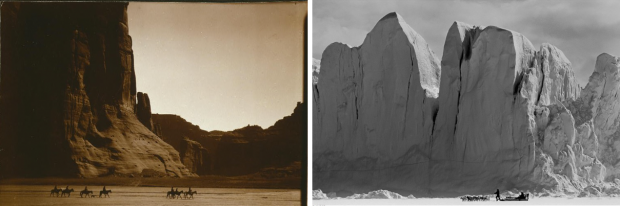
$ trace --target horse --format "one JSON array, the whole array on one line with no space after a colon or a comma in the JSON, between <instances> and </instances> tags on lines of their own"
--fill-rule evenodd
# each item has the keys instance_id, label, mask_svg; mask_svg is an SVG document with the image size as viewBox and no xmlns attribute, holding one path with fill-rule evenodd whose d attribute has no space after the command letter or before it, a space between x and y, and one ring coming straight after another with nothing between
<instances>
[{"instance_id":1,"label":"horse","mask_svg":"<svg viewBox=\"0 0 620 206\"><path fill-rule=\"evenodd\" d=\"M101 191L100 192L99 198L100 196L100 199L103 194L104 196L105 197L110 197L109 194L110 193L113 191L109 190L103 190Z\"/></svg>"},{"instance_id":2,"label":"horse","mask_svg":"<svg viewBox=\"0 0 620 206\"><path fill-rule=\"evenodd\" d=\"M174 191L172 197L174 200L176 195L176 198L181 198L181 194L185 193L183 191L183 190L179 191Z\"/></svg>"},{"instance_id":3,"label":"horse","mask_svg":"<svg viewBox=\"0 0 620 206\"><path fill-rule=\"evenodd\" d=\"M93 194L93 191L85 190L84 190L80 192L80 197L83 197L83 195L86 195L86 197L90 197L88 196Z\"/></svg>"},{"instance_id":4,"label":"horse","mask_svg":"<svg viewBox=\"0 0 620 206\"><path fill-rule=\"evenodd\" d=\"M61 189L52 189L50 195L51 197L52 194L56 194L56 198L57 197L59 196L61 191L63 190Z\"/></svg>"},{"instance_id":5,"label":"horse","mask_svg":"<svg viewBox=\"0 0 620 206\"><path fill-rule=\"evenodd\" d=\"M65 197L64 196L66 193L68 197L70 197L70 193L75 191L72 189L64 189L66 190L62 190L61 197Z\"/></svg>"},{"instance_id":6,"label":"horse","mask_svg":"<svg viewBox=\"0 0 620 206\"><path fill-rule=\"evenodd\" d=\"M189 198L187 196L189 195L193 200L193 195L198 193L195 191L190 191L192 192L189 191L187 192L185 192L184 195L185 198Z\"/></svg>"}]
</instances>

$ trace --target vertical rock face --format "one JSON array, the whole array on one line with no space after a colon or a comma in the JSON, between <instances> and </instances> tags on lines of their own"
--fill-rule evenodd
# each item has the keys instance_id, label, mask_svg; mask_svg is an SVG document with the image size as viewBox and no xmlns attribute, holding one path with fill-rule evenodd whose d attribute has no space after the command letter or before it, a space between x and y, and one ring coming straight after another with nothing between
<instances>
[{"instance_id":1,"label":"vertical rock face","mask_svg":"<svg viewBox=\"0 0 620 206\"><path fill-rule=\"evenodd\" d=\"M136 107L141 108L139 113L146 112L149 98L145 95L140 99L140 105L136 106L136 82L131 38L128 33L127 16L127 3L16 3L4 2L2 6L2 62L0 112L0 142L2 146L1 167L6 168L15 175L32 176L70 176L91 177L111 175L139 174L146 170L170 176L185 176L192 175L181 163L178 152L151 132L136 116Z\"/></svg>"},{"instance_id":2,"label":"vertical rock face","mask_svg":"<svg viewBox=\"0 0 620 206\"><path fill-rule=\"evenodd\" d=\"M184 138L179 151L181 159L184 165L192 172L198 174L208 174L212 172L213 168L211 157L207 149L203 148L201 144L195 141L191 140L187 138Z\"/></svg>"},{"instance_id":3,"label":"vertical rock face","mask_svg":"<svg viewBox=\"0 0 620 206\"><path fill-rule=\"evenodd\" d=\"M422 37L420 36L395 13L391 13L382 18L368 35L361 46L352 48L339 43L331 44L323 53L320 66L319 81L313 90L315 103L313 132L314 184L332 191L359 192L367 190L377 185L397 191L421 189L417 185L428 185L428 164L429 142L437 106L436 100L439 90L439 62Z\"/></svg>"},{"instance_id":4,"label":"vertical rock face","mask_svg":"<svg viewBox=\"0 0 620 206\"><path fill-rule=\"evenodd\" d=\"M137 92L137 97L136 114L140 122L151 131L155 132L152 119L151 116L151 111L150 100L147 93Z\"/></svg>"},{"instance_id":5,"label":"vertical rock face","mask_svg":"<svg viewBox=\"0 0 620 206\"><path fill-rule=\"evenodd\" d=\"M303 157L300 151L304 149L302 142L307 140L307 103L298 103L292 114L277 121L271 127L264 129L255 125L242 128L227 132L219 131L204 131L199 127L188 122L179 116L166 114L153 114L153 120L160 133L160 137L180 152L183 163L194 172L200 175L243 175L255 173L269 167L282 167L300 163ZM206 150L200 149L203 146Z\"/></svg>"}]
</instances>

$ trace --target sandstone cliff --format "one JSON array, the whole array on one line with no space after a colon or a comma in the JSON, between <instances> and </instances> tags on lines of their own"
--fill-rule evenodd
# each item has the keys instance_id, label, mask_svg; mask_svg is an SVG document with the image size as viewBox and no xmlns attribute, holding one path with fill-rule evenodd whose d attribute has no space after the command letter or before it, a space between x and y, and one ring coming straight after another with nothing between
<instances>
[{"instance_id":1,"label":"sandstone cliff","mask_svg":"<svg viewBox=\"0 0 620 206\"><path fill-rule=\"evenodd\" d=\"M162 139L167 142L180 152L184 164L194 172L200 175L243 175L255 173L269 167L285 167L302 160L302 142L307 140L307 104L299 102L292 114L279 120L270 128L264 129L259 126L251 125L231 131L206 131L176 115L158 114L153 114L153 122L161 128ZM204 157L206 151L208 157Z\"/></svg>"},{"instance_id":2,"label":"sandstone cliff","mask_svg":"<svg viewBox=\"0 0 620 206\"><path fill-rule=\"evenodd\" d=\"M207 149L203 148L201 144L195 141L191 140L185 137L179 149L181 160L186 167L192 172L198 174L209 174L213 170L213 166L211 156Z\"/></svg>"},{"instance_id":3,"label":"sandstone cliff","mask_svg":"<svg viewBox=\"0 0 620 206\"><path fill-rule=\"evenodd\" d=\"M94 177L98 176L140 174L144 171L154 172L164 175L181 177L193 175L182 164L177 151L150 131L152 126L144 114L151 111L148 98L145 93L136 104L136 75L133 62L132 40L128 33L127 14L127 3L29 3L3 2L2 7L2 57L0 113L0 142L2 174L26 176L65 176Z\"/></svg>"},{"instance_id":4,"label":"sandstone cliff","mask_svg":"<svg viewBox=\"0 0 620 206\"><path fill-rule=\"evenodd\" d=\"M135 109L138 120L148 129L154 132L154 128L151 115L150 98L149 100L148 94L140 92L138 92L137 95L137 104Z\"/></svg>"},{"instance_id":5,"label":"sandstone cliff","mask_svg":"<svg viewBox=\"0 0 620 206\"><path fill-rule=\"evenodd\" d=\"M382 189L417 196L454 196L466 194L486 194L498 188L502 190L516 189L536 191L555 191L578 195L615 191L619 185L610 183L618 172L608 174L606 167L614 167L620 160L613 143L617 128L615 111L619 104L615 93L620 89L617 85L618 59L607 55L602 55L597 62L597 68L583 92L577 87L570 62L559 49L549 44L544 44L537 50L526 37L516 32L494 26L482 27L456 22L451 26L446 37L441 65L441 78L436 59L422 38L403 22L397 14L391 13L380 20L361 46L352 48L336 43L327 47L320 62L318 78L313 88L313 165L315 189L337 193L342 196Z\"/></svg>"}]
</instances>

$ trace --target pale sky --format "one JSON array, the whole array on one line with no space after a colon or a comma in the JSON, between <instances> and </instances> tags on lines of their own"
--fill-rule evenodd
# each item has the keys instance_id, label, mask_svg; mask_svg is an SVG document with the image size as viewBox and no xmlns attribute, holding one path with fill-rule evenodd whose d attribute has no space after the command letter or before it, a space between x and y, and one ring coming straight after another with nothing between
<instances>
[{"instance_id":1,"label":"pale sky","mask_svg":"<svg viewBox=\"0 0 620 206\"><path fill-rule=\"evenodd\" d=\"M488 26L492 25L512 30L525 35L538 49L542 43L549 43L561 49L572 64L577 81L581 86L585 86L594 69L596 57L602 53L608 53L615 56L620 56L620 1L606 0L547 0L543 1L525 0L502 1L480 0L467 1L445 0L390 1L380 0L373 1L365 0L352 1L348 0L332 1L320 0L313 0L313 49L312 54L313 58L320 59L323 51L328 45L334 42L340 42L355 46L359 46L367 34L384 15L394 11L400 14L410 26L424 38L433 50L439 59L441 59L446 35L449 28L455 20L474 25Z\"/></svg>"},{"instance_id":2,"label":"pale sky","mask_svg":"<svg viewBox=\"0 0 620 206\"><path fill-rule=\"evenodd\" d=\"M148 93L151 101L152 113L179 115L204 130L231 130L243 127L249 124L267 128L283 117L291 114L297 103L302 101L303 48L304 20L307 10L307 2L287 3L141 3L131 2L128 7L129 33L132 38L138 91Z\"/></svg>"}]
</instances>

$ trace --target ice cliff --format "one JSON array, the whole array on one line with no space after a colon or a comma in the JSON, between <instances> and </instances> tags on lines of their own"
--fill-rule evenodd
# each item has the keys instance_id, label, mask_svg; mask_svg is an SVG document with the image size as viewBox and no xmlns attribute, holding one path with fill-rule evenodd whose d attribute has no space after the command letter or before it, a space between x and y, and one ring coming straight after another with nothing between
<instances>
[{"instance_id":1,"label":"ice cliff","mask_svg":"<svg viewBox=\"0 0 620 206\"><path fill-rule=\"evenodd\" d=\"M449 28L444 45L443 59L439 62L423 38L404 22L398 14L390 13L381 19L368 35L361 46L351 48L343 44L335 43L327 47L317 67L313 90L313 173L314 187L343 196L382 189L422 197L440 197L492 193L495 189L506 190L517 189L535 191L549 190L577 194L587 191L613 191L615 186L616 164L620 159L614 144L618 133L620 105L616 94L619 90L618 59L606 54L599 56L594 74L582 92L576 83L570 62L557 47L544 43L537 50L526 37L516 32L494 26L482 27L456 22Z\"/></svg>"}]
</instances>

